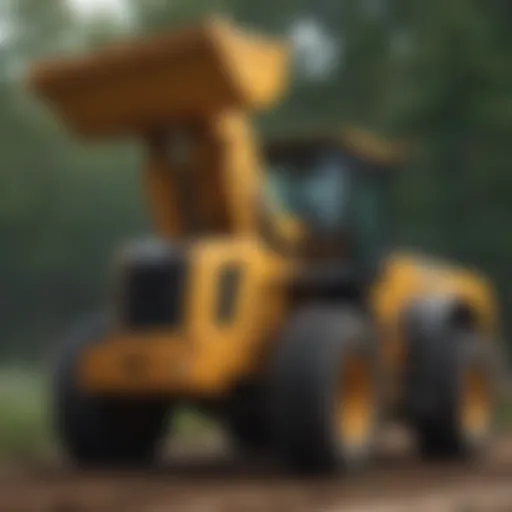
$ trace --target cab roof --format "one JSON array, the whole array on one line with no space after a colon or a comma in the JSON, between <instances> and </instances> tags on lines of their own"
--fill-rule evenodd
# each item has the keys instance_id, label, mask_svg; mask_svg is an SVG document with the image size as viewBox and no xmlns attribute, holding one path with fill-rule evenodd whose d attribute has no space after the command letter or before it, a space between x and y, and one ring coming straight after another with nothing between
<instances>
[{"instance_id":1,"label":"cab roof","mask_svg":"<svg viewBox=\"0 0 512 512\"><path fill-rule=\"evenodd\" d=\"M309 134L305 133L271 138L266 145L266 153L270 156L287 153L296 153L304 149L321 147L336 148L354 157L379 167L392 168L403 165L408 159L411 150L405 142L393 140L360 128L345 126L336 132L328 133L317 133Z\"/></svg>"}]
</instances>

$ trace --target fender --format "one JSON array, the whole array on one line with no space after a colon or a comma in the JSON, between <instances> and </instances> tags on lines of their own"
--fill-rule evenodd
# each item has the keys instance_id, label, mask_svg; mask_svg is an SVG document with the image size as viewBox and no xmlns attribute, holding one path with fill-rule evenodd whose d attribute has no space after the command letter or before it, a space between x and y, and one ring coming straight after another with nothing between
<instances>
[{"instance_id":1,"label":"fender","mask_svg":"<svg viewBox=\"0 0 512 512\"><path fill-rule=\"evenodd\" d=\"M403 327L405 336L407 340L411 340L419 336L427 336L442 335L447 329L454 328L465 328L480 331L478 312L474 309L472 304L467 302L464 298L456 295L433 295L426 295L416 300L404 311L403 320Z\"/></svg>"},{"instance_id":2,"label":"fender","mask_svg":"<svg viewBox=\"0 0 512 512\"><path fill-rule=\"evenodd\" d=\"M403 365L408 334L405 325L410 321L405 318L412 315L411 311L419 308L431 318L432 329L437 324L441 325L447 316L454 315L457 322L466 322L490 339L498 339L500 335L497 304L492 286L485 277L471 270L451 264L433 260L425 256L402 253L396 253L390 255L383 264L382 271L371 292L371 301L379 332L379 337L386 366L394 371L399 371Z\"/></svg>"}]
</instances>

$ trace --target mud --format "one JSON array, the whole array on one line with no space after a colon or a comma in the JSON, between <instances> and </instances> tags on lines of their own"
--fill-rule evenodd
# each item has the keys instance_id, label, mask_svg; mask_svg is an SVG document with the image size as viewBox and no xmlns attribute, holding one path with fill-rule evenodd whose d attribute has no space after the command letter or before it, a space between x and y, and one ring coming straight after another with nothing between
<instances>
[{"instance_id":1,"label":"mud","mask_svg":"<svg viewBox=\"0 0 512 512\"><path fill-rule=\"evenodd\" d=\"M496 439L488 456L478 464L428 464L418 459L409 447L391 443L380 451L376 461L363 474L328 478L312 478L292 476L273 461L236 459L223 448L185 447L175 452L156 469L146 473L77 471L59 460L26 463L7 463L0 467L0 512L165 512L170 511L213 512L301 512L305 511L336 512L447 512L512 511L512 436Z\"/></svg>"}]
</instances>

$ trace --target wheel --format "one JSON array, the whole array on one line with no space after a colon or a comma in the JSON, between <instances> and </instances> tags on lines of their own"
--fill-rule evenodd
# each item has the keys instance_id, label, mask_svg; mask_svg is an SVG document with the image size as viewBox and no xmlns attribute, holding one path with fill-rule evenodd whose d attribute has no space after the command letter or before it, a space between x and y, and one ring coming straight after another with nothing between
<instances>
[{"instance_id":1,"label":"wheel","mask_svg":"<svg viewBox=\"0 0 512 512\"><path fill-rule=\"evenodd\" d=\"M417 438L420 452L425 458L473 458L484 453L492 434L494 415L494 399L496 380L493 346L476 333L468 330L448 328L436 334L432 331L416 340L416 346L411 351L409 380L407 387L411 423Z\"/></svg>"},{"instance_id":2,"label":"wheel","mask_svg":"<svg viewBox=\"0 0 512 512\"><path fill-rule=\"evenodd\" d=\"M346 307L320 305L305 307L294 314L278 346L272 371L270 387L272 410L272 425L274 436L275 448L288 464L299 470L323 472L341 470L355 470L364 466L372 454L378 419L379 401L379 360L375 343L368 324L359 313Z\"/></svg>"},{"instance_id":3,"label":"wheel","mask_svg":"<svg viewBox=\"0 0 512 512\"><path fill-rule=\"evenodd\" d=\"M84 348L100 339L108 330L106 323L100 319L94 319L78 329L66 340L57 361L54 385L54 417L58 438L64 449L74 462L82 466L129 466L146 464L152 461L165 431L168 406L163 400L123 399L108 398L90 394L79 388L76 377L78 363Z\"/></svg>"},{"instance_id":4,"label":"wheel","mask_svg":"<svg viewBox=\"0 0 512 512\"><path fill-rule=\"evenodd\" d=\"M269 425L268 411L265 405L264 387L260 384L252 384L237 388L229 401L227 413L224 418L226 429L232 444L236 451L244 454L251 455L260 454L269 450L271 445L271 435Z\"/></svg>"}]
</instances>

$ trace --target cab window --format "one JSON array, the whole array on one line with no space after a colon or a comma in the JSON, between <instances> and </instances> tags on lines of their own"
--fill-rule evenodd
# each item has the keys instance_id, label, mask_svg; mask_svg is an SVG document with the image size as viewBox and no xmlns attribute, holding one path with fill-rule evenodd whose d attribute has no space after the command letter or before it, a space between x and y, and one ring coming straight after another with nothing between
<instances>
[{"instance_id":1,"label":"cab window","mask_svg":"<svg viewBox=\"0 0 512 512\"><path fill-rule=\"evenodd\" d=\"M285 159L270 163L268 177L268 192L273 203L283 210L299 218L311 228L316 231L335 231L343 227L348 218L350 199L350 174L335 153L316 155L303 160Z\"/></svg>"},{"instance_id":2,"label":"cab window","mask_svg":"<svg viewBox=\"0 0 512 512\"><path fill-rule=\"evenodd\" d=\"M324 150L305 151L298 153L288 152L269 159L267 172L268 180L267 192L271 202L274 206L301 220L314 238L319 236L338 237L350 240L350 251L357 263L366 266L373 265L379 261L387 247L388 235L388 173L346 155L339 151L328 151Z\"/></svg>"}]
</instances>

